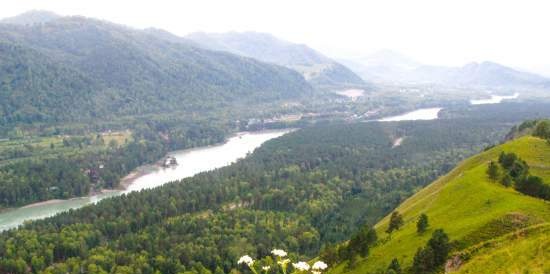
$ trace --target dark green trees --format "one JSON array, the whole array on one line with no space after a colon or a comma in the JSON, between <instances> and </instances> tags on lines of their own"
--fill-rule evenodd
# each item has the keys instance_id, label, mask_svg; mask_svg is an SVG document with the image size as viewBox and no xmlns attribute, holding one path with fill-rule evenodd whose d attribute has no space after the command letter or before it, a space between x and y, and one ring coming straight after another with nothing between
<instances>
[{"instance_id":1,"label":"dark green trees","mask_svg":"<svg viewBox=\"0 0 550 274\"><path fill-rule=\"evenodd\" d=\"M534 136L550 140L550 120L545 120L538 122L533 133Z\"/></svg>"},{"instance_id":2,"label":"dark green trees","mask_svg":"<svg viewBox=\"0 0 550 274\"><path fill-rule=\"evenodd\" d=\"M386 231L387 233L391 233L395 230L397 230L404 224L403 219L400 213L396 211L394 211L391 215L388 229Z\"/></svg>"},{"instance_id":3,"label":"dark green trees","mask_svg":"<svg viewBox=\"0 0 550 274\"><path fill-rule=\"evenodd\" d=\"M449 239L446 233L441 229L435 230L427 244L424 248L419 248L414 258L412 268L413 272L419 274L423 274L431 272L440 266L444 264L446 260L450 250L450 246Z\"/></svg>"},{"instance_id":4,"label":"dark green trees","mask_svg":"<svg viewBox=\"0 0 550 274\"><path fill-rule=\"evenodd\" d=\"M488 177L493 181L497 181L498 180L500 176L500 172L498 164L493 161L492 161L488 164L487 173Z\"/></svg>"},{"instance_id":5,"label":"dark green trees","mask_svg":"<svg viewBox=\"0 0 550 274\"><path fill-rule=\"evenodd\" d=\"M358 254L364 257L368 254L369 247L376 242L377 238L376 231L372 228L365 227L359 231L350 241L348 245L348 252L351 254Z\"/></svg>"},{"instance_id":6,"label":"dark green trees","mask_svg":"<svg viewBox=\"0 0 550 274\"><path fill-rule=\"evenodd\" d=\"M402 270L398 260L396 259L398 258L394 258L391 262L387 269L386 274L401 274Z\"/></svg>"},{"instance_id":7,"label":"dark green trees","mask_svg":"<svg viewBox=\"0 0 550 274\"><path fill-rule=\"evenodd\" d=\"M428 217L425 213L421 214L417 222L417 232L420 234L424 232L425 232L429 225L428 222Z\"/></svg>"},{"instance_id":8,"label":"dark green trees","mask_svg":"<svg viewBox=\"0 0 550 274\"><path fill-rule=\"evenodd\" d=\"M526 162L521 159L514 153L504 153L503 151L499 157L499 162L505 171L504 177L501 179L501 183L506 186L514 184L514 188L518 191L527 195L544 199L550 200L550 186L549 186L543 182L541 177L530 175L529 171L529 167Z\"/></svg>"}]
</instances>

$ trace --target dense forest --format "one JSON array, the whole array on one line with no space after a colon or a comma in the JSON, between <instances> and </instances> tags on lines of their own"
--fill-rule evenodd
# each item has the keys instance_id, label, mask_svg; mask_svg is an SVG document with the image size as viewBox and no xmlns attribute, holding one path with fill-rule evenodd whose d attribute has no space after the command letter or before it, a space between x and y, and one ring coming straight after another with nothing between
<instances>
[{"instance_id":1,"label":"dense forest","mask_svg":"<svg viewBox=\"0 0 550 274\"><path fill-rule=\"evenodd\" d=\"M296 99L312 93L312 89L299 73L286 68L230 54L202 49L187 43L175 43L149 33L102 21L80 17L62 17L42 24L28 25L0 24L0 122L0 126L19 124L93 121L156 113L168 113L176 111L199 112L241 103L262 103L271 101Z\"/></svg>"},{"instance_id":2,"label":"dense forest","mask_svg":"<svg viewBox=\"0 0 550 274\"><path fill-rule=\"evenodd\" d=\"M87 195L92 191L117 188L121 179L137 167L147 163L153 163L159 160L169 151L222 142L227 134L227 129L218 126L214 128L204 124L189 122L175 125L158 121L134 127L132 132L77 135L52 136L35 138L37 142L23 138L0 144L0 208L18 206L51 199L63 199Z\"/></svg>"},{"instance_id":3,"label":"dense forest","mask_svg":"<svg viewBox=\"0 0 550 274\"><path fill-rule=\"evenodd\" d=\"M153 273L158 270L164 273L211 273L226 273L237 267L235 259L244 254L266 256L274 246L290 250L293 257L313 256L324 246L346 239L364 224L372 224L390 211L405 198L451 168L458 161L492 143L504 130L502 126L486 122L473 122L458 119L453 124L443 121L434 121L411 123L373 123L322 125L303 129L268 142L245 159L230 166L157 188L102 201L98 204L25 225L22 229L4 232L0 237L0 271L14 273L63 273L84 270L88 273ZM404 138L399 146L394 142L400 137Z\"/></svg>"}]
</instances>

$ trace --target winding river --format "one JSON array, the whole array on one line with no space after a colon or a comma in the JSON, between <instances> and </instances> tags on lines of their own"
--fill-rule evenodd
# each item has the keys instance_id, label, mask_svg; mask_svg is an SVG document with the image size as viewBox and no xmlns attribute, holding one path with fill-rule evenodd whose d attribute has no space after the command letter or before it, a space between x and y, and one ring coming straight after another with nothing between
<instances>
[{"instance_id":1,"label":"winding river","mask_svg":"<svg viewBox=\"0 0 550 274\"><path fill-rule=\"evenodd\" d=\"M271 131L249 132L245 132L239 133L232 137L222 144L185 150L177 151L168 154L176 158L178 165L174 167L163 168L156 166L144 166L139 168L139 175L128 186L126 190L117 190L86 197L77 198L66 200L56 200L48 201L10 210L0 213L0 231L16 227L28 220L34 220L49 217L61 212L77 208L100 201L102 199L109 197L118 196L125 193L156 187L169 182L193 176L198 173L226 166L245 156L266 141L284 135L291 130L269 130Z\"/></svg>"},{"instance_id":2,"label":"winding river","mask_svg":"<svg viewBox=\"0 0 550 274\"><path fill-rule=\"evenodd\" d=\"M424 120L433 120L438 119L438 115L442 108L422 108L424 109L420 109L402 114L401 115L386 117L378 120L378 121L383 122L405 121Z\"/></svg>"}]
</instances>

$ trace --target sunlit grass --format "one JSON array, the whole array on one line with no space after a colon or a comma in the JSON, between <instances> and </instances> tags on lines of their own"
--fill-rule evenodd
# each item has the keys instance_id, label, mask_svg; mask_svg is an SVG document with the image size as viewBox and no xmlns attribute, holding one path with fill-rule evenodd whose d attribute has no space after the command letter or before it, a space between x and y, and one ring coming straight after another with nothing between
<instances>
[{"instance_id":1,"label":"sunlit grass","mask_svg":"<svg viewBox=\"0 0 550 274\"><path fill-rule=\"evenodd\" d=\"M388 216L379 222L376 227L380 240L378 245L372 249L368 257L360 262L350 273L367 273L386 268L395 256L404 268L411 266L413 257L418 248L425 245L434 229L443 228L449 235L451 240L456 242L455 252L481 241L499 237L516 229L550 221L550 203L518 193L512 188L506 188L498 183L490 181L485 174L488 161L495 160L502 151L515 152L531 166L531 172L549 182L550 178L548 171L550 164L550 146L543 140L532 137L523 137L480 154L465 161L447 175L441 178L406 201L397 209L403 216L405 224L400 230L389 235L385 231L388 225ZM476 253L467 264L469 273L497 273L505 270L497 264L491 267L489 272L481 272L475 268L483 266L482 259L487 257L502 258L501 248L511 248L511 242ZM536 272L549 265L539 265L543 260L535 256L539 253L519 251L510 253L522 258L518 263L502 264L502 267L516 265L520 270L522 265ZM517 240L524 248L547 248L541 243L548 243L548 232L535 235L527 235L525 241ZM421 235L416 232L416 221L421 213L426 213L429 218L430 229ZM344 263L333 270L333 274L347 272ZM514 219L511 225L506 221L511 215ZM521 264L521 260L526 262Z\"/></svg>"}]
</instances>

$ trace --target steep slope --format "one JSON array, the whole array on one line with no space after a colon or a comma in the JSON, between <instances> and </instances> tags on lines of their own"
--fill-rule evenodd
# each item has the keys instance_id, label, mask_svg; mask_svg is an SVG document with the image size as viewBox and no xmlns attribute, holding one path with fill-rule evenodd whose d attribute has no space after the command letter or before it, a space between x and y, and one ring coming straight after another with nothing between
<instances>
[{"instance_id":1,"label":"steep slope","mask_svg":"<svg viewBox=\"0 0 550 274\"><path fill-rule=\"evenodd\" d=\"M194 33L187 36L186 38L209 49L230 52L236 54L253 58L266 62L277 64L291 68L301 73L309 81L317 86L365 85L364 81L350 70L344 66L326 57L305 45L295 44L281 40L269 34L250 32L239 33L233 32L228 33Z\"/></svg>"},{"instance_id":2,"label":"steep slope","mask_svg":"<svg viewBox=\"0 0 550 274\"><path fill-rule=\"evenodd\" d=\"M442 177L401 204L396 210L402 214L404 221L403 227L390 235L384 232L388 226L389 217L384 218L375 227L379 236L379 242L371 249L367 258L360 261L354 266L348 267L343 262L330 273L376 273L387 268L393 258L397 258L403 269L410 268L416 250L425 245L434 229L442 228L449 236L453 244L452 256L457 255L457 262L453 269L458 273L535 273L545 273L549 268L550 230L550 205L546 201L521 194L488 179L486 174L487 164L491 160L495 161L501 152L514 152L529 164L531 173L542 177L546 182L550 182L550 145L544 140L529 136L525 136L494 148L466 160L446 175ZM422 212L429 217L429 230L422 234L416 233L416 221Z\"/></svg>"},{"instance_id":3,"label":"steep slope","mask_svg":"<svg viewBox=\"0 0 550 274\"><path fill-rule=\"evenodd\" d=\"M311 87L299 74L287 68L229 54L207 50L180 43L174 43L149 34L145 32L106 22L80 17L64 17L41 24L21 26L9 24L0 24L0 40L5 44L17 45L19 52L33 52L37 55L48 57L48 64L72 69L75 75L82 75L90 82L89 87L71 85L70 78L65 80L48 74L33 74L33 81L54 81L66 86L60 89L90 89L92 103L85 101L76 101L68 105L56 96L48 96L40 99L47 101L40 103L29 98L42 91L35 85L19 85L13 81L4 82L2 92L12 95L16 92L28 97L25 104L19 106L15 111L28 108L40 109L44 116L50 116L54 119L63 120L68 117L73 117L70 113L78 110L79 114L76 118L107 117L176 111L198 111L236 103L251 102L267 102L284 99L294 99L310 94ZM17 57L14 51L0 55L0 60L11 60ZM13 73L6 69L1 75ZM53 113L65 112L61 117ZM45 104L52 107L38 108ZM28 62L30 72L34 69ZM56 109L55 105L64 107ZM102 108L89 107L94 105Z\"/></svg>"}]
</instances>

